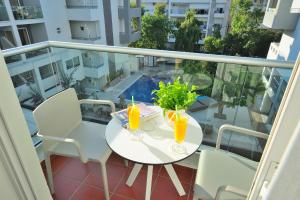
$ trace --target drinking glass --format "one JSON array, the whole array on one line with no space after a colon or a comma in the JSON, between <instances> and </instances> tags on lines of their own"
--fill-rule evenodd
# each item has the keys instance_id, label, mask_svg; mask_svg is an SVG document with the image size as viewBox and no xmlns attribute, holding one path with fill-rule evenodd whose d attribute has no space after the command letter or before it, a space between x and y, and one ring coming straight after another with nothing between
<instances>
[{"instance_id":1,"label":"drinking glass","mask_svg":"<svg viewBox=\"0 0 300 200\"><path fill-rule=\"evenodd\" d=\"M128 113L129 127L130 130L135 131L139 128L140 120L140 108L136 105L128 105L128 110L127 108Z\"/></svg>"},{"instance_id":2,"label":"drinking glass","mask_svg":"<svg viewBox=\"0 0 300 200\"><path fill-rule=\"evenodd\" d=\"M129 124L129 130L133 133L134 133L133 139L136 140L141 140L142 138L141 132L137 131L140 125L140 108L136 105L128 105L127 111Z\"/></svg>"},{"instance_id":3,"label":"drinking glass","mask_svg":"<svg viewBox=\"0 0 300 200\"><path fill-rule=\"evenodd\" d=\"M181 154L186 153L186 149L184 145L182 144L185 138L188 121L188 117L183 115L184 114L178 114L178 118L177 116L174 122L174 133L175 143L172 147L173 151Z\"/></svg>"}]
</instances>

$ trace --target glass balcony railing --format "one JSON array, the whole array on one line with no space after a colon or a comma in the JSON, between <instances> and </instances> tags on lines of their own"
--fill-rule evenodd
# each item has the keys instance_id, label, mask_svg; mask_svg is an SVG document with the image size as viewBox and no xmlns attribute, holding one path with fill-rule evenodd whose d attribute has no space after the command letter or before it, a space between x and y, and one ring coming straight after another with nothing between
<instances>
[{"instance_id":1,"label":"glass balcony railing","mask_svg":"<svg viewBox=\"0 0 300 200\"><path fill-rule=\"evenodd\" d=\"M90 9L98 8L97 0L66 0L66 7L69 8L92 8Z\"/></svg>"},{"instance_id":2,"label":"glass balcony railing","mask_svg":"<svg viewBox=\"0 0 300 200\"><path fill-rule=\"evenodd\" d=\"M179 14L183 15L190 9L186 8L172 8L170 11L171 14Z\"/></svg>"},{"instance_id":3,"label":"glass balcony railing","mask_svg":"<svg viewBox=\"0 0 300 200\"><path fill-rule=\"evenodd\" d=\"M101 39L101 36L78 36L72 35L72 39L77 40L88 40L93 41Z\"/></svg>"},{"instance_id":4,"label":"glass balcony railing","mask_svg":"<svg viewBox=\"0 0 300 200\"><path fill-rule=\"evenodd\" d=\"M291 71L293 63L253 58L244 58L232 56L210 55L204 54L128 48L124 47L112 47L71 43L49 42L39 43L41 49L47 47L51 49L43 59L39 58L40 66L33 65L32 69L37 67L41 70L33 70L34 74L34 81L31 83L15 85L22 108L33 109L47 98L69 87L74 87L77 92L79 98L105 99L114 101L118 109L124 109L133 95L135 100L150 105L154 104L152 91L157 88L160 81L171 82L178 77L183 81L197 86L197 97L194 103L188 108L187 113L198 121L202 128L204 136L202 144L206 145L215 146L218 130L222 124L230 124L262 132L269 134L276 112L271 112L273 99L267 95L269 85L263 82L263 67L276 68L284 68ZM265 145L263 141L255 137L241 136L232 132L226 132L222 141L222 148L227 149L252 159L259 160ZM84 119L106 124L111 118L109 107L85 105L82 109ZM104 63L101 68L90 68L83 65L89 61L97 63L97 59L102 59L98 63ZM15 55L14 48L3 52L5 57ZM23 68L24 64L20 62L19 66L13 65L14 71ZM16 53L28 53L29 49L24 48L24 52L20 51L21 46ZM26 64L34 63L34 56L31 61ZM67 62L76 64L68 66ZM32 45L33 50L36 50L36 46ZM7 68L10 69L10 63Z\"/></svg>"},{"instance_id":5,"label":"glass balcony railing","mask_svg":"<svg viewBox=\"0 0 300 200\"><path fill-rule=\"evenodd\" d=\"M13 14L15 19L18 20L32 19L43 18L42 10L40 6L12 6L12 8Z\"/></svg>"},{"instance_id":6,"label":"glass balcony railing","mask_svg":"<svg viewBox=\"0 0 300 200\"><path fill-rule=\"evenodd\" d=\"M1 6L0 4L0 21L8 21L9 20L8 15L6 9L6 7L5 6Z\"/></svg>"}]
</instances>

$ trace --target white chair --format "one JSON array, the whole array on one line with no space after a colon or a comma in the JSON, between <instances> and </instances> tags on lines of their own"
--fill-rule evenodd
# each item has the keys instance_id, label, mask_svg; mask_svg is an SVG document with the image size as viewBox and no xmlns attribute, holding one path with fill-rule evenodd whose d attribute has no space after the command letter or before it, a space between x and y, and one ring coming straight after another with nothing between
<instances>
[{"instance_id":1,"label":"white chair","mask_svg":"<svg viewBox=\"0 0 300 200\"><path fill-rule=\"evenodd\" d=\"M80 108L80 104L109 104L113 113L115 110L114 102L101 100L78 100L75 90L70 88L53 96L45 101L36 108L33 113L38 129L38 135L42 137L44 142L43 144L45 156L45 160L49 186L52 194L54 193L53 178L51 168L50 155L54 154L58 155L74 157L79 157L82 162L85 163L90 160L99 162L101 166L102 177L104 186L105 196L107 200L109 199L109 194L106 167L106 162L112 152L105 142L105 134L106 126L100 124L84 121L82 121L82 116Z\"/></svg>"},{"instance_id":2,"label":"white chair","mask_svg":"<svg viewBox=\"0 0 300 200\"><path fill-rule=\"evenodd\" d=\"M251 130L230 125L222 125L219 130L216 146L216 149L201 151L199 160L197 173L194 188L194 195L193 200L201 199L202 200L228 200L245 199L247 196L251 186L258 164L259 163L232 153L220 150L222 136L225 130L227 130L264 139L268 139L268 135L263 133Z\"/></svg>"}]
</instances>

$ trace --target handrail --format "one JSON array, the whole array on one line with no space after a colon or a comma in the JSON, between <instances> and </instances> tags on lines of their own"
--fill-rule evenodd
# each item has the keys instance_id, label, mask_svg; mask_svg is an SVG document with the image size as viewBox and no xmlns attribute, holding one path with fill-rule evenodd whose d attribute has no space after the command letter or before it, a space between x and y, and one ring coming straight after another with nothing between
<instances>
[{"instance_id":1,"label":"handrail","mask_svg":"<svg viewBox=\"0 0 300 200\"><path fill-rule=\"evenodd\" d=\"M229 63L234 64L249 65L265 67L286 68L293 68L294 62L287 61L269 60L260 58L256 58L233 56L219 55L211 54L197 53L187 52L173 51L152 49L134 48L114 46L100 45L90 44L76 43L56 41L47 41L24 46L8 49L2 51L4 57L12 56L14 55L36 50L43 48L53 47L60 48L78 49L95 51L99 51L113 53L118 53L138 55L153 56L171 58L183 59L204 61L213 62Z\"/></svg>"}]
</instances>

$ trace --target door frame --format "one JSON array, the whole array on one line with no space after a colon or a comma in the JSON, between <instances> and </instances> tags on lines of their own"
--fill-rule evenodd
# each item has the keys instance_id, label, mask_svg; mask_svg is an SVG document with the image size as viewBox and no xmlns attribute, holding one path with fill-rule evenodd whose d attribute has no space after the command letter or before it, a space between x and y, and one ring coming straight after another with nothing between
<instances>
[{"instance_id":1,"label":"door frame","mask_svg":"<svg viewBox=\"0 0 300 200\"><path fill-rule=\"evenodd\" d=\"M296 62L293 69L288 83L274 121L270 134L269 138L266 145L253 182L247 199L254 200L260 199L262 194L267 190L267 185L271 181L276 170L279 164L283 154L286 148L289 144L289 141L293 134L300 119L299 111L300 87L300 53Z\"/></svg>"},{"instance_id":2,"label":"door frame","mask_svg":"<svg viewBox=\"0 0 300 200\"><path fill-rule=\"evenodd\" d=\"M6 169L4 173L8 174L14 186L13 189L21 200L30 199L52 199L50 192L47 186L46 180L43 174L41 166L35 149L32 143L29 130L25 119L17 96L6 64L3 55L0 49L0 117L0 158Z\"/></svg>"}]
</instances>

